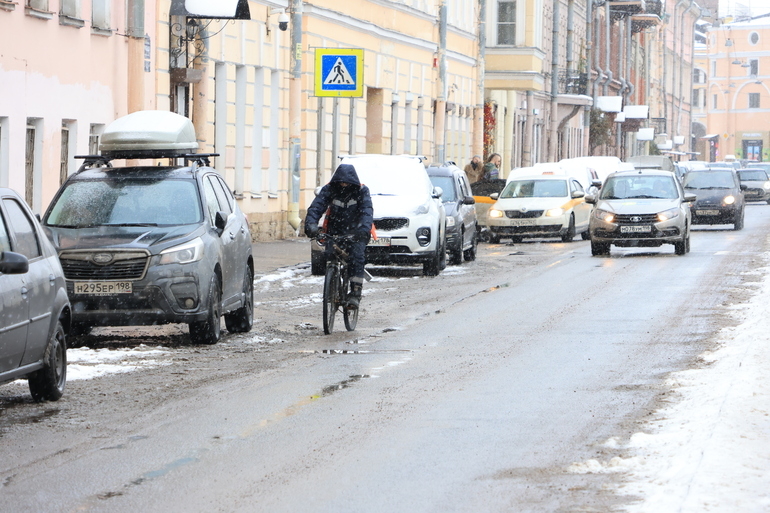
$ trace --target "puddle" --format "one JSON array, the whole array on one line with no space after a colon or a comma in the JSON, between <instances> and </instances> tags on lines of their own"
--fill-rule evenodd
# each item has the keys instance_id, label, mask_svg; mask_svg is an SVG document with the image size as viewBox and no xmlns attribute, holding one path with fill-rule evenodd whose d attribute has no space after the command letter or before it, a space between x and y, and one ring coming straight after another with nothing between
<instances>
[{"instance_id":1,"label":"puddle","mask_svg":"<svg viewBox=\"0 0 770 513\"><path fill-rule=\"evenodd\" d=\"M329 396L337 391L342 390L351 386L355 383L363 379L368 379L374 376L368 375L351 375L348 380L344 380L336 384L325 387L321 391L320 395L315 395L311 397L315 399Z\"/></svg>"},{"instance_id":2,"label":"puddle","mask_svg":"<svg viewBox=\"0 0 770 513\"><path fill-rule=\"evenodd\" d=\"M505 284L494 286L489 288L482 291L480 292L492 292L500 289L509 287L510 285L509 283L505 283Z\"/></svg>"},{"instance_id":3,"label":"puddle","mask_svg":"<svg viewBox=\"0 0 770 513\"><path fill-rule=\"evenodd\" d=\"M406 349L404 350L393 349L391 350L356 350L334 349L323 349L321 350L311 350L299 351L302 353L325 354L386 354L409 353L414 351Z\"/></svg>"}]
</instances>

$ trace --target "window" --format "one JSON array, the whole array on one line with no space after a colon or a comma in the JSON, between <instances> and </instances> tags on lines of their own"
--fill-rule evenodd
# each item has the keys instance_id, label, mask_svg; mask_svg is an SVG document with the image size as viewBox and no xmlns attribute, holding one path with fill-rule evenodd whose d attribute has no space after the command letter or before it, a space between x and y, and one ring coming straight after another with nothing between
<instances>
[{"instance_id":1,"label":"window","mask_svg":"<svg viewBox=\"0 0 770 513\"><path fill-rule=\"evenodd\" d=\"M80 0L61 0L60 5L60 13L61 15L73 18L80 18L79 8Z\"/></svg>"},{"instance_id":2,"label":"window","mask_svg":"<svg viewBox=\"0 0 770 513\"><path fill-rule=\"evenodd\" d=\"M703 70L699 69L695 69L693 75L694 73L694 82L698 84L705 84L706 82L706 74Z\"/></svg>"},{"instance_id":3,"label":"window","mask_svg":"<svg viewBox=\"0 0 770 513\"><path fill-rule=\"evenodd\" d=\"M48 0L27 0L26 5L30 8L42 11L48 11Z\"/></svg>"},{"instance_id":4,"label":"window","mask_svg":"<svg viewBox=\"0 0 770 513\"><path fill-rule=\"evenodd\" d=\"M16 237L16 244L14 248L15 252L21 253L29 259L39 257L41 253L37 237L33 223L27 216L22 206L16 201L12 199L7 199L3 202L9 217L9 224Z\"/></svg>"},{"instance_id":5,"label":"window","mask_svg":"<svg viewBox=\"0 0 770 513\"><path fill-rule=\"evenodd\" d=\"M701 90L699 89L693 89L692 105L695 107L700 107L700 96Z\"/></svg>"},{"instance_id":6,"label":"window","mask_svg":"<svg viewBox=\"0 0 770 513\"><path fill-rule=\"evenodd\" d=\"M749 101L749 105L747 106L751 109L759 109L760 107L760 93L749 93L748 95Z\"/></svg>"},{"instance_id":7,"label":"window","mask_svg":"<svg viewBox=\"0 0 770 513\"><path fill-rule=\"evenodd\" d=\"M497 45L515 45L515 29L516 7L515 0L500 0L498 3L497 30Z\"/></svg>"},{"instance_id":8,"label":"window","mask_svg":"<svg viewBox=\"0 0 770 513\"><path fill-rule=\"evenodd\" d=\"M751 45L755 45L758 44L759 40L759 34L756 32L752 32L749 36L749 41Z\"/></svg>"},{"instance_id":9,"label":"window","mask_svg":"<svg viewBox=\"0 0 770 513\"><path fill-rule=\"evenodd\" d=\"M92 28L102 30L109 31L111 27L110 20L109 0L92 0Z\"/></svg>"},{"instance_id":10,"label":"window","mask_svg":"<svg viewBox=\"0 0 770 513\"><path fill-rule=\"evenodd\" d=\"M759 74L758 69L758 63L759 63L758 59L750 59L749 62L749 75L751 75L755 76Z\"/></svg>"},{"instance_id":11,"label":"window","mask_svg":"<svg viewBox=\"0 0 770 513\"><path fill-rule=\"evenodd\" d=\"M89 155L97 155L99 151L100 136L104 129L104 124L90 124L89 141Z\"/></svg>"},{"instance_id":12,"label":"window","mask_svg":"<svg viewBox=\"0 0 770 513\"><path fill-rule=\"evenodd\" d=\"M712 107L713 109L717 109L718 107L718 96L717 94L713 94L713 100Z\"/></svg>"},{"instance_id":13,"label":"window","mask_svg":"<svg viewBox=\"0 0 770 513\"><path fill-rule=\"evenodd\" d=\"M1 215L0 216L0 252L11 251L10 240L5 224Z\"/></svg>"}]
</instances>

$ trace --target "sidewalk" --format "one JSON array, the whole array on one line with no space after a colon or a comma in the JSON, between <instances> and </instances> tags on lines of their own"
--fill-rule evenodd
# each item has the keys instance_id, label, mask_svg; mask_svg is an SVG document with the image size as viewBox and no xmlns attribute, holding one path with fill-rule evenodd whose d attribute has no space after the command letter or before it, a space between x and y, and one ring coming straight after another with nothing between
<instances>
[{"instance_id":1,"label":"sidewalk","mask_svg":"<svg viewBox=\"0 0 770 513\"><path fill-rule=\"evenodd\" d=\"M280 240L253 243L254 271L256 275L268 273L281 267L294 265L305 262L310 262L310 240L307 238L293 238Z\"/></svg>"}]
</instances>

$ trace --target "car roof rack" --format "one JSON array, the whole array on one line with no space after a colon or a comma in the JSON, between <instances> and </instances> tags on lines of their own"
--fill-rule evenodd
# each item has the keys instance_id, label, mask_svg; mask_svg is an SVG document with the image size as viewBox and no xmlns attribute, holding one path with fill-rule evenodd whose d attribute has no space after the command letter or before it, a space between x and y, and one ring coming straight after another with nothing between
<instances>
[{"instance_id":1,"label":"car roof rack","mask_svg":"<svg viewBox=\"0 0 770 513\"><path fill-rule=\"evenodd\" d=\"M97 167L112 167L111 161L111 157L106 156L102 155L77 155L73 158L80 159L84 159L83 163L77 171L78 173L86 169Z\"/></svg>"}]
</instances>

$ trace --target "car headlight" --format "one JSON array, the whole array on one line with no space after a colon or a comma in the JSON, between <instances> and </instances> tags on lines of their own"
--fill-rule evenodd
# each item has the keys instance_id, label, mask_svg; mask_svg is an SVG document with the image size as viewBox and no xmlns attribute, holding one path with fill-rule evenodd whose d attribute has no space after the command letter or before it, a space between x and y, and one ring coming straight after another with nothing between
<instances>
[{"instance_id":1,"label":"car headlight","mask_svg":"<svg viewBox=\"0 0 770 513\"><path fill-rule=\"evenodd\" d=\"M680 213L679 208L674 208L669 210L658 213L657 218L661 222L676 218Z\"/></svg>"},{"instance_id":2,"label":"car headlight","mask_svg":"<svg viewBox=\"0 0 770 513\"><path fill-rule=\"evenodd\" d=\"M770 182L765 182L763 185L763 189L768 190L770 190Z\"/></svg>"},{"instance_id":3,"label":"car headlight","mask_svg":"<svg viewBox=\"0 0 770 513\"><path fill-rule=\"evenodd\" d=\"M181 245L166 249L160 253L160 264L172 264L170 263L185 264L195 262L202 259L204 248L204 244L201 238L196 238L194 240Z\"/></svg>"},{"instance_id":4,"label":"car headlight","mask_svg":"<svg viewBox=\"0 0 770 513\"><path fill-rule=\"evenodd\" d=\"M728 195L730 196L726 196L723 200L723 203L726 205L731 205L735 203L735 197L731 195Z\"/></svg>"},{"instance_id":5,"label":"car headlight","mask_svg":"<svg viewBox=\"0 0 770 513\"><path fill-rule=\"evenodd\" d=\"M594 216L598 219L608 223L614 222L615 214L611 212L605 210L599 209L594 209Z\"/></svg>"},{"instance_id":6,"label":"car headlight","mask_svg":"<svg viewBox=\"0 0 770 513\"><path fill-rule=\"evenodd\" d=\"M417 215L421 215L426 214L429 212L429 203L426 202L418 207L415 211L416 216Z\"/></svg>"},{"instance_id":7,"label":"car headlight","mask_svg":"<svg viewBox=\"0 0 770 513\"><path fill-rule=\"evenodd\" d=\"M500 210L496 209L490 209L488 212L488 216L494 218L500 218L504 216L504 212Z\"/></svg>"},{"instance_id":8,"label":"car headlight","mask_svg":"<svg viewBox=\"0 0 770 513\"><path fill-rule=\"evenodd\" d=\"M450 216L446 218L446 225L447 227L451 227L455 226L456 222L455 218Z\"/></svg>"},{"instance_id":9,"label":"car headlight","mask_svg":"<svg viewBox=\"0 0 770 513\"><path fill-rule=\"evenodd\" d=\"M545 217L558 217L564 214L564 210L561 208L554 208L547 210L545 213Z\"/></svg>"}]
</instances>

